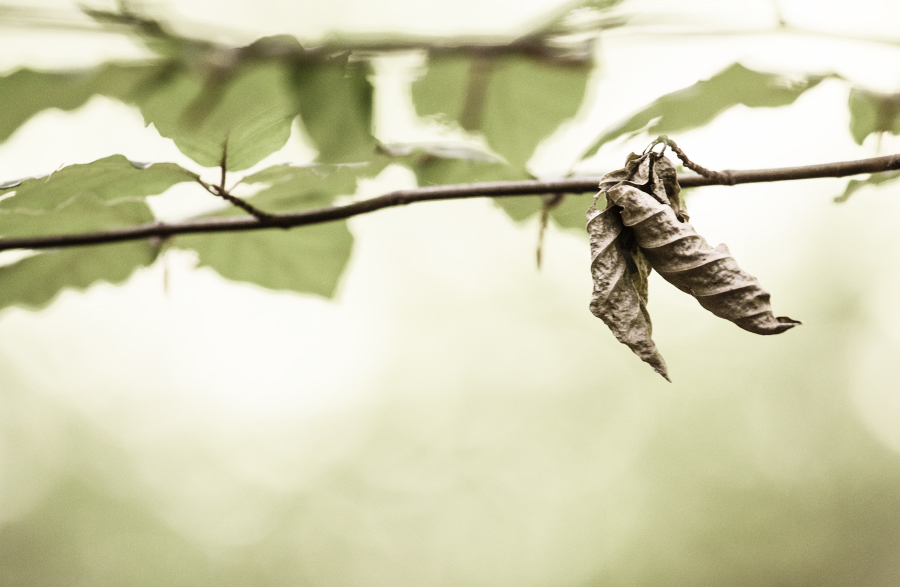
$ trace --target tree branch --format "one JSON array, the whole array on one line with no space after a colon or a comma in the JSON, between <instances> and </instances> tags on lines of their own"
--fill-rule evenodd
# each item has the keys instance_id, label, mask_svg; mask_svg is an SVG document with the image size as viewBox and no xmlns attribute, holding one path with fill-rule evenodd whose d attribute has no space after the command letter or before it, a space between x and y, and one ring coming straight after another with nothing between
<instances>
[{"instance_id":1,"label":"tree branch","mask_svg":"<svg viewBox=\"0 0 900 587\"><path fill-rule=\"evenodd\" d=\"M313 43L309 46L273 38L263 39L241 47L233 47L205 39L185 36L177 33L163 22L131 11L111 11L86 8L82 11L99 23L122 27L140 36L193 48L192 54L228 52L236 60L253 60L284 59L302 62L326 61L336 54L351 52L361 54L403 52L427 50L431 55L458 54L476 57L515 55L553 62L562 65L584 66L592 64L593 46L591 42L581 41L560 44L559 39L563 34L541 36L529 35L516 38L475 37L440 38L409 35L371 35L343 37L331 33L326 40ZM606 27L600 25L599 30L622 25L618 20L612 20Z\"/></svg>"},{"instance_id":2,"label":"tree branch","mask_svg":"<svg viewBox=\"0 0 900 587\"><path fill-rule=\"evenodd\" d=\"M284 229L345 219L386 208L402 206L417 202L487 197L537 195L549 193L591 193L597 190L600 177L584 177L552 181L509 181L435 186L396 191L380 196L344 205L271 215L265 218L247 217L228 217L204 219L175 223L153 223L100 232L9 238L0 238L0 250L19 249L46 249L111 243L152 238L165 238L180 234L226 232L279 228ZM845 176L888 171L900 169L900 154L874 158L797 167L750 170L725 170L712 177L689 174L678 176L679 183L684 188L718 185L730 185Z\"/></svg>"}]
</instances>

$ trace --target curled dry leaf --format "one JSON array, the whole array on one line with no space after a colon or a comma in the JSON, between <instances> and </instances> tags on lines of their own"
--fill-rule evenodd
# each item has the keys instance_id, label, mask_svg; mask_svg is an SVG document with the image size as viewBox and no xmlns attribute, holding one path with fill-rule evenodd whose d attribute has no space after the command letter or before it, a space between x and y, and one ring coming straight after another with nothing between
<instances>
[{"instance_id":1,"label":"curled dry leaf","mask_svg":"<svg viewBox=\"0 0 900 587\"><path fill-rule=\"evenodd\" d=\"M695 297L702 306L717 316L727 319L744 329L757 334L779 334L801 323L786 317L775 317L772 311L769 293L762 289L757 279L740 268L723 243L714 249L691 226L681 200L674 165L661 154L650 151L641 156L630 155L624 168L608 174L601 180L600 190L606 193L607 207L601 212L593 205L588 212L588 230L591 244L594 290L590 306L592 313L604 321L616 337L659 373L668 379L665 364L651 339L651 324L647 308L647 278L651 268L681 290Z\"/></svg>"},{"instance_id":2,"label":"curled dry leaf","mask_svg":"<svg viewBox=\"0 0 900 587\"><path fill-rule=\"evenodd\" d=\"M590 310L607 325L619 341L626 345L658 373L669 380L665 362L651 338L652 326L647 307L647 280L650 270L649 266L640 254L633 239L628 239L618 209L609 207L602 211L596 210L596 200L587 213L587 228L590 240L593 287Z\"/></svg>"}]
</instances>

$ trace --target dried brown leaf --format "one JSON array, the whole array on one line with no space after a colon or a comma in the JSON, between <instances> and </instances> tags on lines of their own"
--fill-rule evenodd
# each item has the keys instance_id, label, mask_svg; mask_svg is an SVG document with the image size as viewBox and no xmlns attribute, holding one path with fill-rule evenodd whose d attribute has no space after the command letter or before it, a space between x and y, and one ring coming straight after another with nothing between
<instances>
[{"instance_id":1,"label":"dried brown leaf","mask_svg":"<svg viewBox=\"0 0 900 587\"><path fill-rule=\"evenodd\" d=\"M724 244L713 249L687 221L678 218L671 191L664 188L671 184L659 175L668 174L672 164L664 157L652 151L628 163L635 169L632 181L621 181L606 189L609 205L619 207L623 225L633 232L638 245L651 266L665 279L683 291L695 297L702 306L717 316L730 320L743 329L759 334L779 334L800 323L787 317L774 317L770 302L770 294L762 289L757 279L740 268ZM604 181L600 185L608 186L609 182Z\"/></svg>"},{"instance_id":2,"label":"dried brown leaf","mask_svg":"<svg viewBox=\"0 0 900 587\"><path fill-rule=\"evenodd\" d=\"M779 334L801 323L786 317L774 317L770 303L770 294L762 289L757 279L740 268L724 244L713 249L691 226L681 197L675 168L669 160L651 149L643 155L630 154L624 168L607 174L600 182L600 193L606 193L607 206L602 212L596 209L597 196L587 214L592 260L593 292L590 307L592 313L603 320L616 337L656 371L668 380L666 365L651 338L652 328L647 306L649 272L654 268L665 279L683 291L695 297L702 306L717 316L730 320L743 329L759 334Z\"/></svg>"},{"instance_id":3,"label":"dried brown leaf","mask_svg":"<svg viewBox=\"0 0 900 587\"><path fill-rule=\"evenodd\" d=\"M627 346L658 373L669 380L665 362L651 339L652 329L650 317L646 307L649 266L641 255L635 259L628 250L635 242L630 243L618 209L610 207L599 212L593 204L587 213L587 230L589 235L592 261L593 292L590 304L590 311L606 324L618 340Z\"/></svg>"}]
</instances>

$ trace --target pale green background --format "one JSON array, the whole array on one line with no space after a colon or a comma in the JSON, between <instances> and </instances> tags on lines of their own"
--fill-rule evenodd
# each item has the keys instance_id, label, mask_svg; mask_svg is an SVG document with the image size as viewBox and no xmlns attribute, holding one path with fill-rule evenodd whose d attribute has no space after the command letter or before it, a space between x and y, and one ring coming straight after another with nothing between
<instances>
[{"instance_id":1,"label":"pale green background","mask_svg":"<svg viewBox=\"0 0 900 587\"><path fill-rule=\"evenodd\" d=\"M352 219L357 245L334 301L229 283L175 251L119 288L100 284L83 293L66 292L44 312L8 309L0 313L0 585L411 585L792 585L889 586L900 582L900 251L896 237L900 203L896 184L860 192L844 206L831 203L847 180L814 181L696 190L688 198L693 224L711 243L726 242L739 262L771 291L776 312L804 321L803 326L778 337L756 337L708 314L692 300L656 277L650 281L654 336L676 383L669 385L631 354L586 310L591 289L586 238L550 228L541 272L533 264L537 222L515 225L487 200L422 204ZM591 93L578 119L549 140L531 162L541 175L560 174L601 129L658 96L701 80L734 61L773 71L836 71L866 88L900 90L900 47L840 37L895 38L899 12L895 2L780 2L787 21L823 34L763 35L775 22L772 2L688 2L625 2L637 24L604 36ZM534 0L253 2L171 1L177 17L207 22L236 43L282 31L308 37L330 29L438 34L514 32L558 5ZM710 168L751 168L835 161L876 155L875 137L858 147L848 134L847 83L832 78L783 109L728 111L706 128L674 137L693 159ZM76 112L44 111L0 147L0 180L41 173L120 152L135 160L189 162L127 106L96 97ZM88 65L109 57L139 56L142 50L123 40L0 29L0 69ZM387 106L377 114L382 139L429 138L436 130L411 118L399 80L419 63L414 55L381 62L377 84ZM179 186L153 203L161 218L176 219L216 204ZM649 140L643 136L607 145L582 171L608 172ZM360 197L414 184L412 173L395 166L360 187ZM312 154L299 134L267 163L307 160ZM898 152L900 141L884 137L881 153Z\"/></svg>"}]
</instances>

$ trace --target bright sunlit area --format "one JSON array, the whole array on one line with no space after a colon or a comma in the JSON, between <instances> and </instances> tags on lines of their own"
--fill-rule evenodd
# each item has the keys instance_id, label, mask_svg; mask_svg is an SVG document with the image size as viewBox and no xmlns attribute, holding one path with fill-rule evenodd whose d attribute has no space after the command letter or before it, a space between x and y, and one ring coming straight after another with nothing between
<instances>
[{"instance_id":1,"label":"bright sunlit area","mask_svg":"<svg viewBox=\"0 0 900 587\"><path fill-rule=\"evenodd\" d=\"M900 183L863 175L684 189L691 224L713 247L724 242L734 259L770 293L774 313L803 323L777 336L758 336L716 316L654 271L648 277L652 338L668 366L669 384L592 314L592 256L584 221L593 194L568 194L541 230L541 195L420 202L361 214L337 223L231 233L238 247L203 248L214 233L133 241L153 255L108 279L99 268L126 245L89 244L40 274L21 263L63 253L17 249L0 251L0 506L0 586L318 586L391 587L798 586L885 587L900 583L900 211ZM831 163L900 153L900 4L891 1L733 0L593 0L368 0L171 0L152 2L25 0L0 7L0 239L96 230L104 211L63 225L77 193L54 207L54 229L40 228L37 211L13 227L14 202L44 184L65 190L66 169L122 154L130 173L172 163L197 177L136 195L109 196L108 205L145 206L120 222L172 223L245 214L200 185L220 181L215 159L166 122L163 100L144 102L111 92L27 94L12 83L23 71L74 76L103 67L182 59L212 88L234 49L277 34L295 38L304 49L347 45L337 83L359 83L371 97L370 119L360 115L378 171L354 176L361 157L338 161L336 154L352 139L353 113L320 125L302 96L278 146L226 176L236 198L275 205L273 168L344 177L350 187L299 206L343 205L432 184L421 167L442 153L477 153L476 161L526 174L456 175L446 183L601 176L621 168L664 130L693 161L711 170L751 170ZM543 37L550 22L578 28L571 46L546 50L560 86L583 70L578 95L554 97L552 83L476 65L493 54L474 50L468 79L517 89L496 100L486 91L484 119L473 119L431 107L460 91L446 46L500 46ZM84 13L83 8L144 16L175 38L208 42L217 64L207 65L204 55ZM714 97L677 93L744 68L770 85L761 90L721 81L722 107L704 115ZM296 248L263 249L265 234L313 235ZM336 254L312 238L321 233L346 255L336 270L320 259ZM866 124L854 99L881 100ZM242 155L238 129L226 141L235 162ZM502 133L491 124L507 115L516 123ZM869 180L840 202L850 180ZM176 76L162 65L153 83ZM405 145L426 155L395 156ZM554 116L551 126L528 109Z\"/></svg>"}]
</instances>

